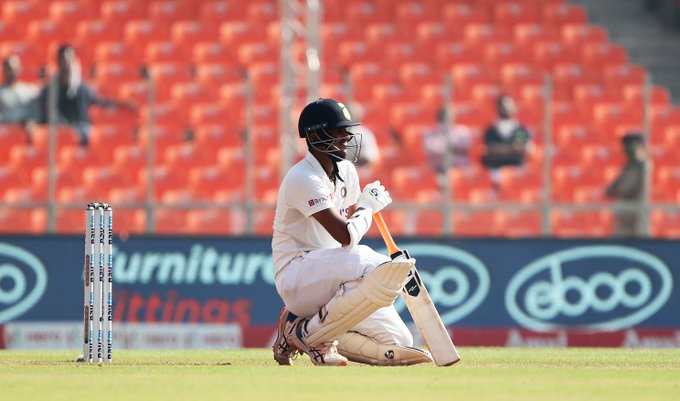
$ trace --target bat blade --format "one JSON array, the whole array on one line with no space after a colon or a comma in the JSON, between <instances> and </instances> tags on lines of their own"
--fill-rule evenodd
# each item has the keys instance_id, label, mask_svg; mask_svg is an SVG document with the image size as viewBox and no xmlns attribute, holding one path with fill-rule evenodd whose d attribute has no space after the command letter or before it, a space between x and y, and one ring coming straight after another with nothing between
<instances>
[{"instance_id":1,"label":"bat blade","mask_svg":"<svg viewBox=\"0 0 680 401\"><path fill-rule=\"evenodd\" d=\"M459 361L460 357L442 320L415 266L409 274L409 279L403 289L402 293L405 303L419 330L437 366L450 366ZM376 212L373 217L378 228L392 258L409 257L408 252L401 250L394 241L381 214Z\"/></svg>"}]
</instances>

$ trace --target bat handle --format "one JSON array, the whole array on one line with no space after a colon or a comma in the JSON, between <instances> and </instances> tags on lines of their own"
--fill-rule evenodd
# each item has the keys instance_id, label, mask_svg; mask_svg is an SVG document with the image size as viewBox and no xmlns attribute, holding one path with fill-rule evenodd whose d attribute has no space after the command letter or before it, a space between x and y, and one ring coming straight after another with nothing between
<instances>
[{"instance_id":1,"label":"bat handle","mask_svg":"<svg viewBox=\"0 0 680 401\"><path fill-rule=\"evenodd\" d=\"M399 256L403 255L407 258L411 258L407 251L399 249L389 231L387 227L383 217L380 212L376 212L373 216L374 221L387 247L389 253L392 259L394 259Z\"/></svg>"}]
</instances>

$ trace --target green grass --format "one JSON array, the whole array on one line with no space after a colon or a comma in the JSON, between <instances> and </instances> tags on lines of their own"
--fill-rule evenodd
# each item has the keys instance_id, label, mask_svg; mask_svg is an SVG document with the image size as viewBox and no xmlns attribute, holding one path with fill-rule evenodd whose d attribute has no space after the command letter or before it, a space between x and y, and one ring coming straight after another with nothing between
<instances>
[{"instance_id":1,"label":"green grass","mask_svg":"<svg viewBox=\"0 0 680 401\"><path fill-rule=\"evenodd\" d=\"M446 400L627 400L680 400L680 349L603 349L461 348L462 361L452 367L441 368L431 365L404 367L374 367L357 364L344 368L321 368L312 366L307 356L300 356L293 367L279 367L271 357L271 351L262 349L215 351L118 351L111 366L99 366L73 362L76 351L0 351L0 401L53 400L179 400L267 400L318 401L333 400L356 401L404 400L413 401Z\"/></svg>"}]
</instances>

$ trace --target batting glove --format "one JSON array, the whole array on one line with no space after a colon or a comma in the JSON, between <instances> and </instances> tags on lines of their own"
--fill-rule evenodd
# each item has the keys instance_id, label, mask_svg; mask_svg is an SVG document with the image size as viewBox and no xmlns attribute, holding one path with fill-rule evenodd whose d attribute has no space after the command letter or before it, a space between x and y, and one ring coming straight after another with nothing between
<instances>
[{"instance_id":1,"label":"batting glove","mask_svg":"<svg viewBox=\"0 0 680 401\"><path fill-rule=\"evenodd\" d=\"M375 213L380 211L392 202L392 199L389 193L379 181L374 182L366 185L358 199L357 206L361 208L370 209Z\"/></svg>"}]
</instances>

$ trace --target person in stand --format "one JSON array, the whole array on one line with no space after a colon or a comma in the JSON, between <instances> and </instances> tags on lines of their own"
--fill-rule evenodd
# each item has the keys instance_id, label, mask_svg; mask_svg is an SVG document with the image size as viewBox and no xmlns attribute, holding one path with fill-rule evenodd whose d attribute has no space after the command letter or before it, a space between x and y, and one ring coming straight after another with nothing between
<instances>
[{"instance_id":1,"label":"person in stand","mask_svg":"<svg viewBox=\"0 0 680 401\"><path fill-rule=\"evenodd\" d=\"M500 169L508 167L519 167L523 166L530 149L531 137L529 130L516 119L517 109L513 98L506 93L497 98L496 106L499 119L487 128L483 137L485 148L482 155L482 164L490 170L491 180L495 190L500 191Z\"/></svg>"},{"instance_id":2,"label":"person in stand","mask_svg":"<svg viewBox=\"0 0 680 401\"><path fill-rule=\"evenodd\" d=\"M616 222L613 232L614 236L639 236L644 234L643 220L641 215L642 211L639 204L643 198L647 166L647 158L642 135L638 133L630 133L623 136L621 141L626 157L626 162L616 179L606 188L606 196L617 201Z\"/></svg>"},{"instance_id":3,"label":"person in stand","mask_svg":"<svg viewBox=\"0 0 680 401\"><path fill-rule=\"evenodd\" d=\"M436 120L436 124L423 132L423 144L426 156L431 168L438 173L444 173L451 167L469 166L470 162L470 158L469 154L472 140L472 134L470 130L467 126L461 124L457 124L447 128L447 124L451 121L448 117L446 108L442 108L437 111Z\"/></svg>"},{"instance_id":4,"label":"person in stand","mask_svg":"<svg viewBox=\"0 0 680 401\"><path fill-rule=\"evenodd\" d=\"M34 124L38 117L38 112L37 101L40 90L38 86L30 83L20 81L19 79L21 72L21 63L20 58L16 55L12 55L2 60L3 81L0 87L0 123L7 124L19 124L23 126L26 133L26 139L28 143L32 143L32 133Z\"/></svg>"},{"instance_id":5,"label":"person in stand","mask_svg":"<svg viewBox=\"0 0 680 401\"><path fill-rule=\"evenodd\" d=\"M414 259L398 258L394 260L359 243L370 227L373 215L393 202L388 192L378 180L367 185L361 191L356 167L346 159L349 148L360 147L361 139L356 129L359 124L344 104L335 100L322 98L308 104L300 113L298 125L299 136L305 140L308 150L305 158L293 166L283 179L279 190L273 226L272 249L275 273L275 286L285 305L280 315L276 340L273 346L274 359L281 365L290 365L296 353L306 353L315 365L346 366L349 360L376 365L401 365L433 361L429 353L412 347L413 337L393 305L414 263Z\"/></svg>"},{"instance_id":6,"label":"person in stand","mask_svg":"<svg viewBox=\"0 0 680 401\"><path fill-rule=\"evenodd\" d=\"M361 146L356 148L348 148L347 160L356 160L354 164L361 179L373 176L376 165L380 163L381 156L379 146L374 132L365 125L357 125L355 129L361 138ZM351 105L354 118L361 120L364 113L363 107L358 102ZM358 151L358 155L353 153Z\"/></svg>"},{"instance_id":7,"label":"person in stand","mask_svg":"<svg viewBox=\"0 0 680 401\"><path fill-rule=\"evenodd\" d=\"M88 85L82 79L80 62L75 48L65 43L57 50L58 71L57 94L57 122L69 125L76 129L79 135L79 145L86 147L89 143L89 137L92 124L89 113L89 108L94 105L109 108L119 108L133 112L137 112L137 107L130 103L101 97ZM42 91L40 97L42 116L42 122L48 122L50 91L49 84Z\"/></svg>"}]
</instances>

